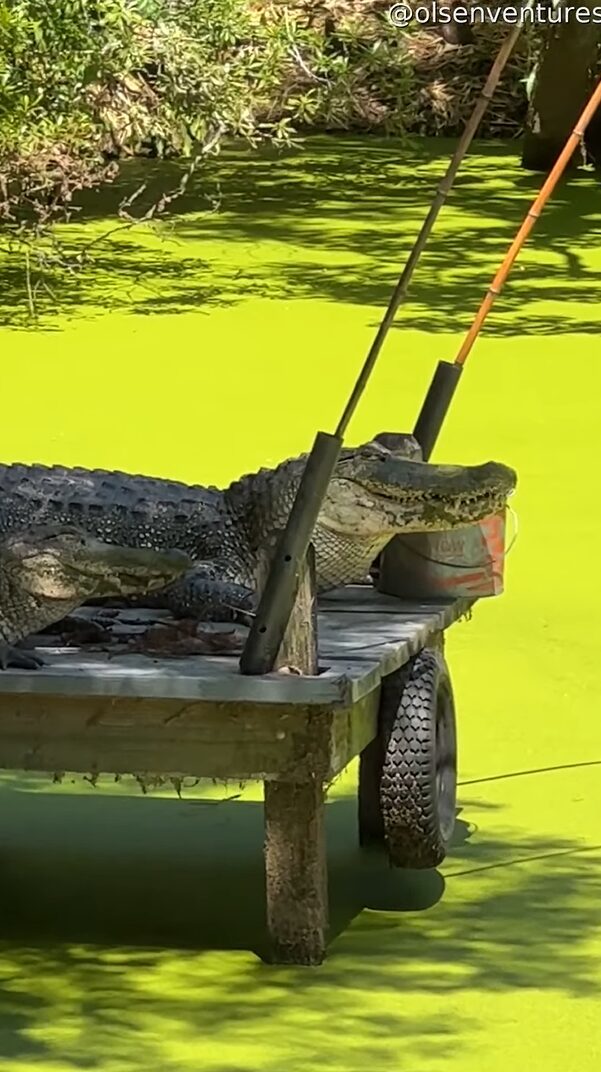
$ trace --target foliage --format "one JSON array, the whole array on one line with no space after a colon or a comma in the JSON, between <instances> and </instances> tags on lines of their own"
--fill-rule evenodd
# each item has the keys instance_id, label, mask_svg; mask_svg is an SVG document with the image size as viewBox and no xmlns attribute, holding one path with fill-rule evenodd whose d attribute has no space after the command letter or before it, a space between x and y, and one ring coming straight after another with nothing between
<instances>
[{"instance_id":1,"label":"foliage","mask_svg":"<svg viewBox=\"0 0 601 1072\"><path fill-rule=\"evenodd\" d=\"M342 129L381 129L390 132L454 133L464 119L496 47L495 33L482 29L477 46L458 52L447 50L434 33L400 32L388 24L379 2L331 4L253 0L0 0L0 217L13 225L42 227L70 206L75 190L115 177L117 160L142 153L196 157L218 150L221 139L232 134L254 142L268 138L286 142L295 128ZM511 82L514 96L502 107L508 121L496 131L507 134L525 106L526 48L515 59Z\"/></svg>"},{"instance_id":2,"label":"foliage","mask_svg":"<svg viewBox=\"0 0 601 1072\"><path fill-rule=\"evenodd\" d=\"M114 179L124 157L145 153L189 157L189 169L175 190L165 192L144 212L143 219L159 216L185 188L190 175L206 157L217 152L223 137L237 135L253 143L267 139L283 142L289 138L287 117L271 121L263 117L277 74L282 45L278 28L266 26L257 34L257 19L240 0L192 0L154 4L148 0L0 0L0 218L5 238L3 251L23 257L31 313L36 309L31 280L31 257L42 271L80 267L68 259L57 242L54 222L71 219L77 192ZM122 202L120 213L129 223L138 192L133 190Z\"/></svg>"},{"instance_id":3,"label":"foliage","mask_svg":"<svg viewBox=\"0 0 601 1072\"><path fill-rule=\"evenodd\" d=\"M32 257L43 272L77 268L57 242L55 222L72 218L79 190L114 181L123 158L142 155L187 157L190 166L175 189L163 191L149 207L136 189L126 194L118 211L125 222L161 217L185 189L190 175L219 150L223 138L238 137L253 145L266 140L289 144L296 130L376 130L393 133L455 134L466 120L504 30L481 26L474 46L459 51L446 48L436 33L412 30L402 33L388 24L384 0L17 0L0 0L0 221L3 225L4 250L23 258L31 312L36 309L31 277ZM518 133L526 111L525 81L531 60L526 33L492 106L482 133L509 135Z\"/></svg>"},{"instance_id":4,"label":"foliage","mask_svg":"<svg viewBox=\"0 0 601 1072\"><path fill-rule=\"evenodd\" d=\"M268 116L272 119L286 117L293 126L332 130L367 129L378 127L389 133L402 134L410 127L413 113L411 64L405 41L385 19L369 20L351 15L336 22L314 19L315 10L309 18L285 5L267 7L261 12L265 25L278 26L282 45L282 53L278 85L269 102Z\"/></svg>"},{"instance_id":5,"label":"foliage","mask_svg":"<svg viewBox=\"0 0 601 1072\"><path fill-rule=\"evenodd\" d=\"M473 45L459 49L448 47L434 28L421 28L416 22L403 32L391 26L386 16L390 4L385 0L255 0L266 20L285 21L293 28L289 62L272 103L271 116L290 115L297 124L304 116L313 128L324 129L377 130L381 132L457 135L467 119L508 28L502 25L481 25L476 29ZM526 27L505 71L504 76L480 129L483 136L516 136L521 130L527 111L526 80L539 44L537 31Z\"/></svg>"},{"instance_id":6,"label":"foliage","mask_svg":"<svg viewBox=\"0 0 601 1072\"><path fill-rule=\"evenodd\" d=\"M268 39L261 50L266 62L257 64L257 48L231 48L241 32L252 36L252 18L237 0L192 0L184 4L163 4L159 18L145 0L27 0L0 0L0 179L3 197L0 212L6 221L21 223L32 213L41 227L70 203L73 191L114 176L116 159L146 151L192 155L199 150L217 149L221 137L230 133L250 139L285 136L286 123L259 124L255 102L268 93L275 66L270 61Z\"/></svg>"}]
</instances>

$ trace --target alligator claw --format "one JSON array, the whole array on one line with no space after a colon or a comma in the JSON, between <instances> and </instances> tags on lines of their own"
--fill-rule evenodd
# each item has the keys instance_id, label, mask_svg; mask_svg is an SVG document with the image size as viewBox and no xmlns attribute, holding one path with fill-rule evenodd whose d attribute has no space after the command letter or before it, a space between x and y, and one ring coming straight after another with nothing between
<instances>
[{"instance_id":1,"label":"alligator claw","mask_svg":"<svg viewBox=\"0 0 601 1072\"><path fill-rule=\"evenodd\" d=\"M29 670L36 670L44 665L44 660L39 656L32 653L28 653L16 647L6 644L0 644L0 669L5 670L9 668L13 668Z\"/></svg>"}]
</instances>

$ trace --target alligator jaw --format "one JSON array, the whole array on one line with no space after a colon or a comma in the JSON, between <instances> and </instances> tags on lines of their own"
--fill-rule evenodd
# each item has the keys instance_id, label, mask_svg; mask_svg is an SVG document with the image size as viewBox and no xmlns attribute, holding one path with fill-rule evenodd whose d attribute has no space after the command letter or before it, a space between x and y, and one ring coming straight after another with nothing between
<instances>
[{"instance_id":1,"label":"alligator jaw","mask_svg":"<svg viewBox=\"0 0 601 1072\"><path fill-rule=\"evenodd\" d=\"M356 538L381 536L388 538L398 532L435 531L452 529L478 522L489 516L504 510L516 484L516 474L507 467L494 462L471 467L439 466L390 457L381 460L371 459L369 465L356 464L354 475L348 479L333 478L320 517L320 523L324 528Z\"/></svg>"}]
</instances>

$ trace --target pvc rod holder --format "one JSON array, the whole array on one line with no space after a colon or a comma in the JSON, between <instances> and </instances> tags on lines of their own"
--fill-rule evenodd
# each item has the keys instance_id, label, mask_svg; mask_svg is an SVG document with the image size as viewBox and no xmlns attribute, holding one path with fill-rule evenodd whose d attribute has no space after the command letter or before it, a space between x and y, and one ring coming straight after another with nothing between
<instances>
[{"instance_id":1,"label":"pvc rod holder","mask_svg":"<svg viewBox=\"0 0 601 1072\"><path fill-rule=\"evenodd\" d=\"M414 429L414 435L421 447L424 462L429 460L441 430L444 420L462 373L462 366L443 361L439 361Z\"/></svg>"},{"instance_id":2,"label":"pvc rod holder","mask_svg":"<svg viewBox=\"0 0 601 1072\"><path fill-rule=\"evenodd\" d=\"M258 675L269 673L273 668L295 603L303 567L315 525L342 447L341 437L319 431L307 461L286 526L278 542L262 596L239 663L241 674Z\"/></svg>"}]
</instances>

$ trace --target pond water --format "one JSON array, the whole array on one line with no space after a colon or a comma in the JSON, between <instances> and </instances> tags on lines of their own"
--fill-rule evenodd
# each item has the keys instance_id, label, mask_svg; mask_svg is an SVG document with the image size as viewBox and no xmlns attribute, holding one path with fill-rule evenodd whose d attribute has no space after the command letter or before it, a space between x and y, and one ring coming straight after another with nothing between
<instances>
[{"instance_id":1,"label":"pond water","mask_svg":"<svg viewBox=\"0 0 601 1072\"><path fill-rule=\"evenodd\" d=\"M500 459L518 468L519 536L507 566L507 592L450 633L449 654L460 718L462 806L457 843L440 874L402 875L360 855L355 844L353 770L333 789L329 811L334 941L328 963L318 971L265 968L248 950L262 918L260 790L198 786L178 799L106 779L96 791L81 779L53 788L44 779L6 777L0 782L3 926L0 966L0 1052L3 1072L67 1072L88 1067L103 1072L197 1072L362 1071L365 1066L426 1072L495 1072L508 1066L586 1072L599 1066L598 1000L601 981L601 750L597 548L600 516L598 402L601 385L599 187L585 174L562 187L548 207L473 352L435 457L455 462ZM114 467L216 484L309 447L317 428L332 430L451 149L448 143L316 138L285 156L228 151L166 225L113 230L118 197L146 177L155 188L177 181L176 165L133 168L117 191L92 196L63 240L78 249L96 240L94 264L85 275L37 287L39 330L26 330L22 266L1 264L0 318L4 347L1 459ZM436 361L453 355L541 179L519 171L515 145L479 145L466 163L348 437L356 443L382 430L410 430Z\"/></svg>"}]
</instances>

